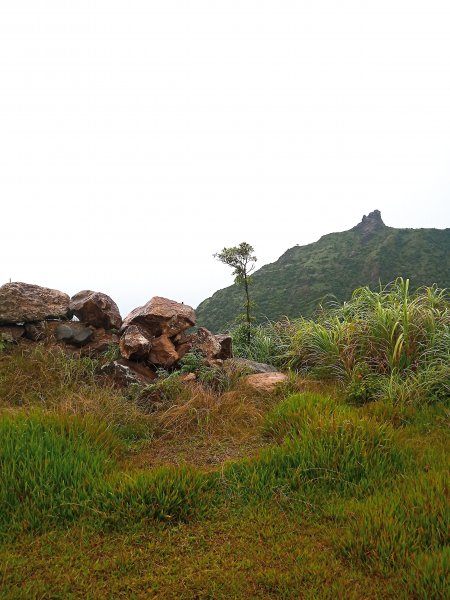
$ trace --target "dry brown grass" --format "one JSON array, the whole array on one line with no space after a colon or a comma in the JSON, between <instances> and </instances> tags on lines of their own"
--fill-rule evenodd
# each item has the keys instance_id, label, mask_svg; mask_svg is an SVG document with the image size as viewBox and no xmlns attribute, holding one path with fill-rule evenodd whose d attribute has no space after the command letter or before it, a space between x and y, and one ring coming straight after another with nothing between
<instances>
[{"instance_id":1,"label":"dry brown grass","mask_svg":"<svg viewBox=\"0 0 450 600\"><path fill-rule=\"evenodd\" d=\"M67 355L59 347L51 347L40 345L22 345L0 354L0 410L20 410L37 407L59 413L73 415L88 415L107 423L126 439L147 438L152 437L155 426L153 418L144 412L120 390L114 388L96 375L97 363L88 358L81 358L75 355Z\"/></svg>"},{"instance_id":2,"label":"dry brown grass","mask_svg":"<svg viewBox=\"0 0 450 600\"><path fill-rule=\"evenodd\" d=\"M259 393L245 386L241 376L233 369L227 381L229 391L219 392L198 382L185 382L176 377L164 382L160 390L131 395L128 391L116 389L108 380L97 376L97 362L71 354L66 355L61 348L32 344L18 347L0 355L0 408L21 410L38 406L57 413L73 415L88 415L105 422L126 440L132 442L125 465L132 467L146 467L169 464L189 464L208 469L229 460L253 454L267 442L261 437L261 424L267 411L281 398L295 391L323 391L323 384L292 376L272 394Z\"/></svg>"}]
</instances>

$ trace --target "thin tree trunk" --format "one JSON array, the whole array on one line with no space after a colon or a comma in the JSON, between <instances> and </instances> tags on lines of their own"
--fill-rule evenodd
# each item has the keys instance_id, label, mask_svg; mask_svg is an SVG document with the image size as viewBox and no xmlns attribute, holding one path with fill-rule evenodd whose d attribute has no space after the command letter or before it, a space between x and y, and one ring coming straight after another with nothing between
<instances>
[{"instance_id":1,"label":"thin tree trunk","mask_svg":"<svg viewBox=\"0 0 450 600\"><path fill-rule=\"evenodd\" d=\"M247 343L250 344L251 337L250 330L251 325L250 312L250 304L249 291L247 275L245 275L244 278L244 282L246 297L246 309L247 331Z\"/></svg>"}]
</instances>

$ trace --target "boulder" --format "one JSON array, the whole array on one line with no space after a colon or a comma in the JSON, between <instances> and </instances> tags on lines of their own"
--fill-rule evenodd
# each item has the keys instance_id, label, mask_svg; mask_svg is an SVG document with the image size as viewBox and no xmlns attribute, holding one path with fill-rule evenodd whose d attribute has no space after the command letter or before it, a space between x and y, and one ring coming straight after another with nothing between
<instances>
[{"instance_id":1,"label":"boulder","mask_svg":"<svg viewBox=\"0 0 450 600\"><path fill-rule=\"evenodd\" d=\"M163 335L152 340L149 356L149 362L154 365L166 368L171 367L179 358L179 356L172 341L169 339L168 335Z\"/></svg>"},{"instance_id":2,"label":"boulder","mask_svg":"<svg viewBox=\"0 0 450 600\"><path fill-rule=\"evenodd\" d=\"M83 290L74 295L71 299L69 307L71 312L81 321L98 328L111 329L120 329L122 322L119 310L115 302L107 295L103 293L87 290Z\"/></svg>"},{"instance_id":3,"label":"boulder","mask_svg":"<svg viewBox=\"0 0 450 600\"><path fill-rule=\"evenodd\" d=\"M217 356L221 351L221 345L216 336L204 327L200 327L196 333L191 336L190 344L192 350L195 350L202 354L206 358L213 358Z\"/></svg>"},{"instance_id":4,"label":"boulder","mask_svg":"<svg viewBox=\"0 0 450 600\"><path fill-rule=\"evenodd\" d=\"M205 328L200 327L197 332L189 336L183 335L178 335L173 339L180 359L189 351L195 350L202 354L207 359L219 359L224 360L232 357L232 340L231 336L225 335L215 335Z\"/></svg>"},{"instance_id":5,"label":"boulder","mask_svg":"<svg viewBox=\"0 0 450 600\"><path fill-rule=\"evenodd\" d=\"M183 358L187 353L191 351L192 347L190 341L186 341L175 347L178 355L179 360Z\"/></svg>"},{"instance_id":6,"label":"boulder","mask_svg":"<svg viewBox=\"0 0 450 600\"><path fill-rule=\"evenodd\" d=\"M124 319L122 326L122 332L131 325L139 325L141 329L147 334L149 338L162 336L173 337L196 324L195 310L189 306L161 297L154 297L143 306L135 309Z\"/></svg>"},{"instance_id":7,"label":"boulder","mask_svg":"<svg viewBox=\"0 0 450 600\"><path fill-rule=\"evenodd\" d=\"M60 291L35 285L18 282L4 284L0 289L0 323L8 324L40 321L47 319L67 319L70 313L69 306L70 299L68 295Z\"/></svg>"},{"instance_id":8,"label":"boulder","mask_svg":"<svg viewBox=\"0 0 450 600\"><path fill-rule=\"evenodd\" d=\"M217 354L216 358L224 360L229 359L233 357L232 344L232 336L225 334L220 334L215 336L220 345L221 349L219 353Z\"/></svg>"},{"instance_id":9,"label":"boulder","mask_svg":"<svg viewBox=\"0 0 450 600\"><path fill-rule=\"evenodd\" d=\"M255 391L263 393L272 393L279 385L288 381L288 376L279 372L270 372L266 373L262 373L246 376L243 380L243 384Z\"/></svg>"},{"instance_id":10,"label":"boulder","mask_svg":"<svg viewBox=\"0 0 450 600\"><path fill-rule=\"evenodd\" d=\"M94 334L94 330L86 326L82 323L72 322L70 323L59 324L56 328L55 333L56 340L64 342L78 347L85 346L92 338Z\"/></svg>"},{"instance_id":11,"label":"boulder","mask_svg":"<svg viewBox=\"0 0 450 600\"><path fill-rule=\"evenodd\" d=\"M107 364L101 367L100 372L111 377L114 382L122 386L126 386L132 384L137 384L143 386L147 385L153 381L157 377L155 372L141 363L134 363L122 358Z\"/></svg>"},{"instance_id":12,"label":"boulder","mask_svg":"<svg viewBox=\"0 0 450 600\"><path fill-rule=\"evenodd\" d=\"M126 359L134 359L145 358L149 354L151 346L151 342L144 336L139 327L135 325L130 325L124 332L120 339L119 346L121 355Z\"/></svg>"},{"instance_id":13,"label":"boulder","mask_svg":"<svg viewBox=\"0 0 450 600\"><path fill-rule=\"evenodd\" d=\"M25 331L25 327L16 325L7 325L5 326L0 326L0 341L11 343L15 343L24 335Z\"/></svg>"}]
</instances>

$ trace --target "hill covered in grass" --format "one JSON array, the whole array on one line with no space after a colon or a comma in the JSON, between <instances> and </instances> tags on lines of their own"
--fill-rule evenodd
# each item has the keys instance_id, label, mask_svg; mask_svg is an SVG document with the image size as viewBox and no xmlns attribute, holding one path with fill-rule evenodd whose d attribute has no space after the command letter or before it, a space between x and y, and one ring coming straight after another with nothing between
<instances>
[{"instance_id":1,"label":"hill covered in grass","mask_svg":"<svg viewBox=\"0 0 450 600\"><path fill-rule=\"evenodd\" d=\"M398 277L409 278L411 289L435 284L440 287L450 287L450 229L400 229L387 226L383 223L380 212L376 210L363 218L360 223L348 231L328 234L312 244L290 248L276 262L264 266L254 273L251 293L255 306L255 316L259 322L287 317L311 316L321 302L329 300L333 297L340 301L349 299L354 289L361 286L379 287L393 281ZM233 284L217 292L200 304L196 310L198 323L214 331L224 330L230 327L238 314L242 313L243 289Z\"/></svg>"}]
</instances>

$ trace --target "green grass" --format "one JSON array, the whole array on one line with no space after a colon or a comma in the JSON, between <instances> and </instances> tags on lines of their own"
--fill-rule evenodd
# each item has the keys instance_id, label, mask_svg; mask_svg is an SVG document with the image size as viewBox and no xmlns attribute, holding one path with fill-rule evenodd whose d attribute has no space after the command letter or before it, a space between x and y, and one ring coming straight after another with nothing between
<instances>
[{"instance_id":1,"label":"green grass","mask_svg":"<svg viewBox=\"0 0 450 600\"><path fill-rule=\"evenodd\" d=\"M339 384L346 390L347 399L354 404L362 404L381 398L397 404L412 404L418 406L450 400L450 304L447 290L434 287L419 289L411 293L409 280L399 279L376 292L366 287L355 290L350 300L341 305L335 304L320 312L314 320L305 319L287 320L254 326L251 343L247 344L243 342L239 327L234 330L237 353L250 358L263 360L281 368L294 370L302 375Z\"/></svg>"},{"instance_id":2,"label":"green grass","mask_svg":"<svg viewBox=\"0 0 450 600\"><path fill-rule=\"evenodd\" d=\"M149 408L100 379L86 362L71 358L65 370L58 370L64 359L59 353L5 349L0 358L0 599L33 598L224 598L356 598L445 598L449 568L448 533L449 414L445 399L438 395L432 402L400 401L387 397L364 403L349 402L341 387L322 387L326 392L303 392L267 398L241 396L239 387L222 395L200 387L172 389L161 404ZM215 448L224 448L233 440L246 448L246 435L252 434L251 455L229 460L216 460ZM162 459L143 468L145 456L155 450L162 451ZM295 385L304 389L323 389L316 383L297 378ZM209 460L198 460L196 444L200 436Z\"/></svg>"},{"instance_id":3,"label":"green grass","mask_svg":"<svg viewBox=\"0 0 450 600\"><path fill-rule=\"evenodd\" d=\"M263 428L267 435L279 441L280 445L267 447L257 458L230 465L225 471L225 477L233 491L235 487L240 497L268 497L280 489L286 493L297 491L317 494L318 490L361 496L372 491L385 481L392 479L405 470L410 461L410 453L396 442L393 430L388 426L359 416L346 407L337 405L331 398L317 394L297 394L286 399L267 415Z\"/></svg>"},{"instance_id":4,"label":"green grass","mask_svg":"<svg viewBox=\"0 0 450 600\"><path fill-rule=\"evenodd\" d=\"M119 448L116 438L108 431L105 425L86 418L60 416L34 411L28 414L4 414L0 420L0 507L0 533L7 534L29 529L38 530L73 521L92 508L101 482L107 473L112 471Z\"/></svg>"}]
</instances>

